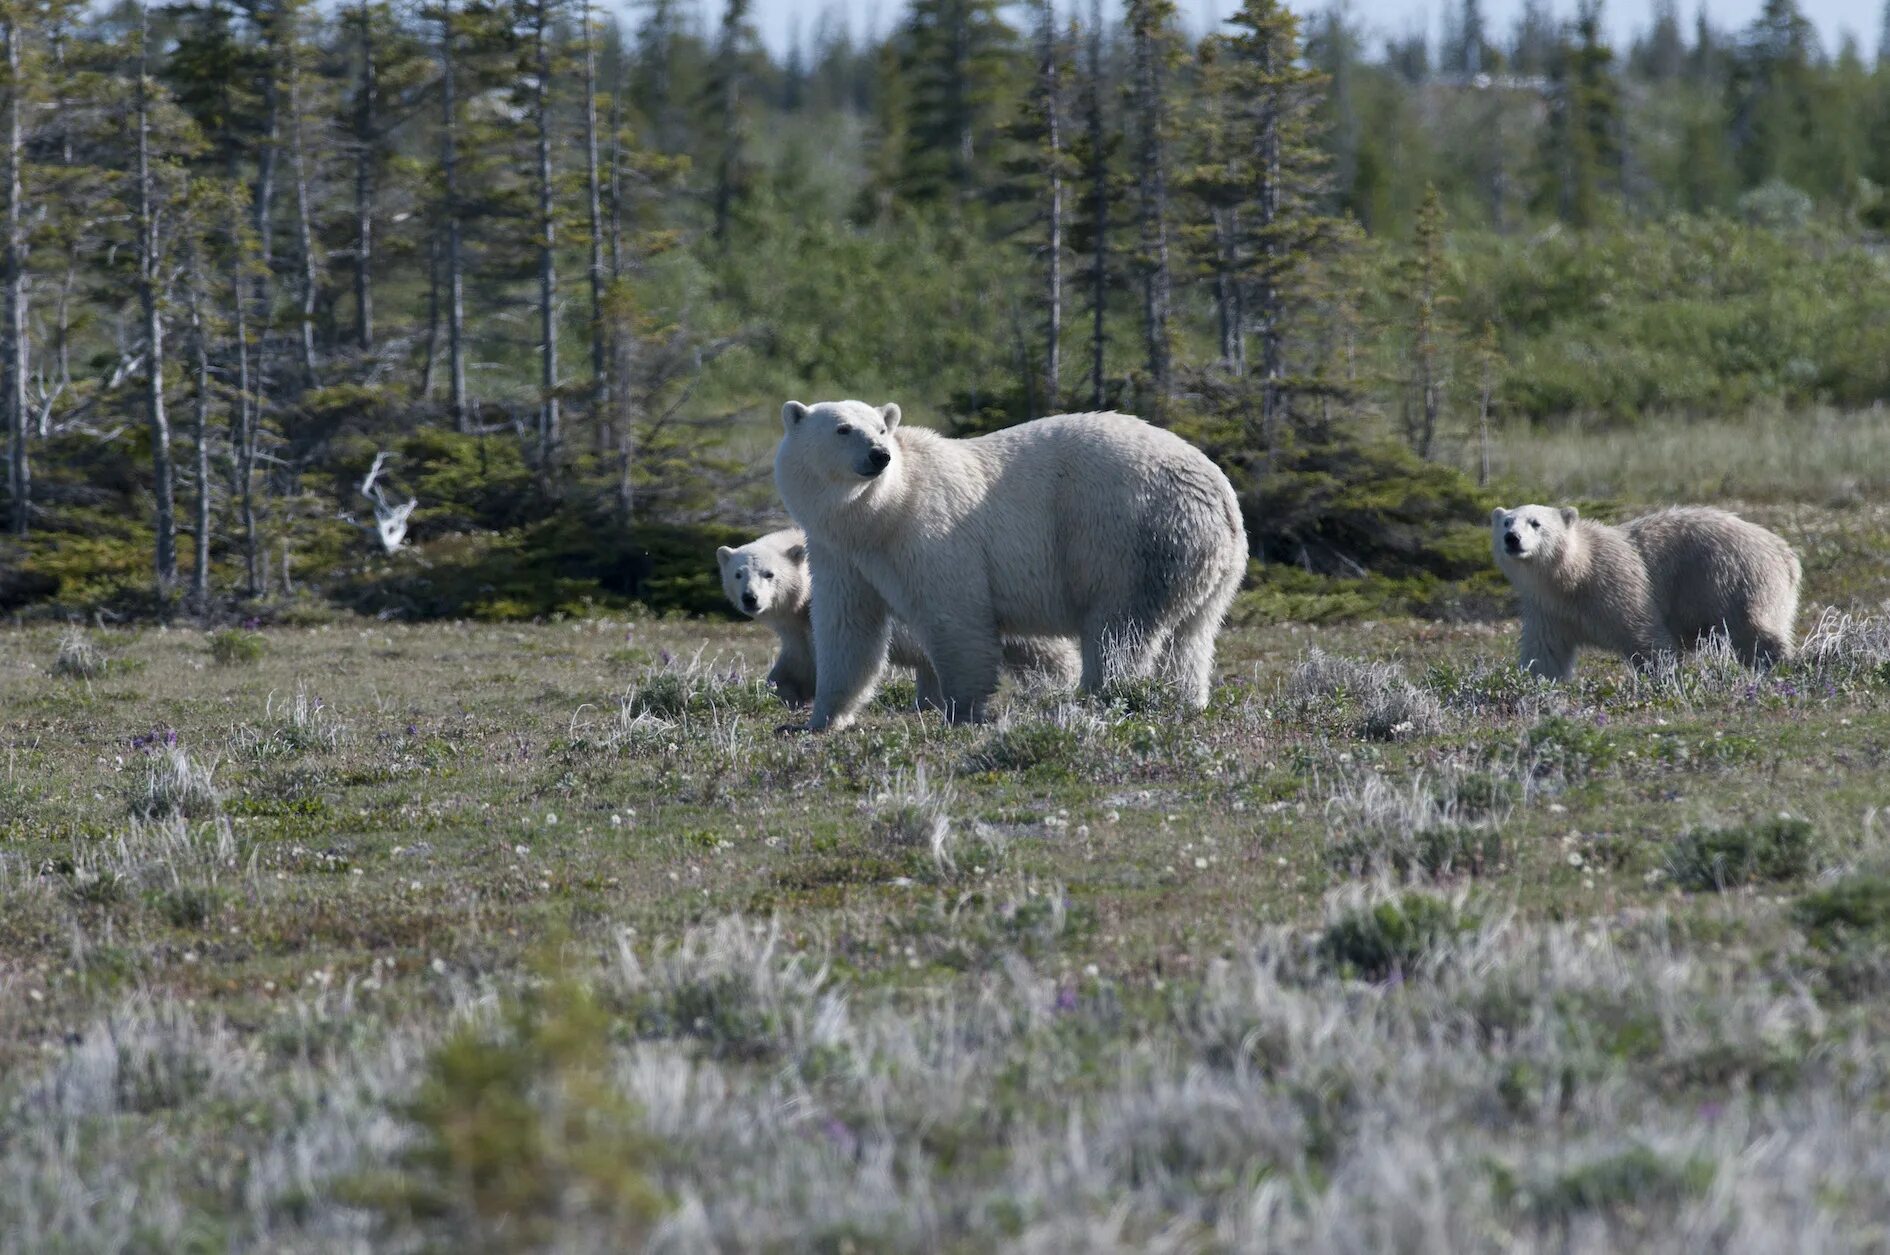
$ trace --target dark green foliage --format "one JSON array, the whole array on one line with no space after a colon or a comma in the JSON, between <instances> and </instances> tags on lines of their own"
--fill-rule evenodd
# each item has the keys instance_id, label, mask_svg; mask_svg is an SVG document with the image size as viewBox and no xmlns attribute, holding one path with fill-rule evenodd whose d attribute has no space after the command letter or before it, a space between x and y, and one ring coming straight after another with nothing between
<instances>
[{"instance_id":1,"label":"dark green foliage","mask_svg":"<svg viewBox=\"0 0 1890 1255\"><path fill-rule=\"evenodd\" d=\"M1337 970L1366 980L1381 981L1399 975L1408 977L1420 974L1424 965L1477 925L1477 920L1443 898L1422 894L1409 894L1368 907L1355 908L1327 925L1317 943L1317 953Z\"/></svg>"},{"instance_id":2,"label":"dark green foliage","mask_svg":"<svg viewBox=\"0 0 1890 1255\"><path fill-rule=\"evenodd\" d=\"M1389 612L1422 613L1440 616L1488 615L1507 605L1508 595L1490 559L1486 520L1495 498L1454 469L1423 461L1391 441L1366 442L1334 430L1307 430L1278 452L1273 468L1243 461L1229 469L1242 503L1250 546L1265 565L1255 572L1252 593L1242 601L1239 612L1262 620L1282 617L1339 618Z\"/></svg>"},{"instance_id":3,"label":"dark green foliage","mask_svg":"<svg viewBox=\"0 0 1890 1255\"><path fill-rule=\"evenodd\" d=\"M529 619L557 614L579 615L640 604L654 611L730 616L713 557L717 545L738 545L754 538L752 531L725 526L640 523L625 529L609 511L567 509L512 532L455 534L347 572L332 590L337 600L359 612L412 619L463 617L491 620Z\"/></svg>"},{"instance_id":4,"label":"dark green foliage","mask_svg":"<svg viewBox=\"0 0 1890 1255\"><path fill-rule=\"evenodd\" d=\"M1815 832L1808 820L1782 816L1723 828L1697 828L1677 841L1667 853L1667 872L1680 887L1691 891L1712 891L1770 881L1797 880L1811 871Z\"/></svg>"},{"instance_id":5,"label":"dark green foliage","mask_svg":"<svg viewBox=\"0 0 1890 1255\"><path fill-rule=\"evenodd\" d=\"M588 991L564 981L541 991L527 991L493 1026L470 1025L455 1032L429 1059L424 1079L406 1114L417 1136L395 1176L359 1182L352 1192L377 1206L396 1224L415 1225L443 1240L472 1241L497 1231L534 1245L571 1217L570 1208L614 1225L617 1240L632 1242L662 1212L665 1202L644 1171L656 1152L633 1110L609 1080L611 1020Z\"/></svg>"},{"instance_id":6,"label":"dark green foliage","mask_svg":"<svg viewBox=\"0 0 1890 1255\"><path fill-rule=\"evenodd\" d=\"M209 638L209 650L212 658L217 664L225 666L237 666L254 664L262 658L266 650L266 638L259 633L237 628L227 628L212 633Z\"/></svg>"},{"instance_id":7,"label":"dark green foliage","mask_svg":"<svg viewBox=\"0 0 1890 1255\"><path fill-rule=\"evenodd\" d=\"M1045 721L1020 723L994 733L970 754L963 769L969 772L1025 772L1059 775L1072 770L1082 748L1082 738L1070 728Z\"/></svg>"},{"instance_id":8,"label":"dark green foliage","mask_svg":"<svg viewBox=\"0 0 1890 1255\"><path fill-rule=\"evenodd\" d=\"M1525 1184L1506 1171L1499 1172L1497 1182L1499 1196L1534 1213L1538 1218L1566 1225L1585 1213L1597 1212L1612 1213L1658 1205L1671 1207L1708 1189L1714 1176L1713 1164L1703 1159L1673 1160L1645 1146L1636 1145Z\"/></svg>"},{"instance_id":9,"label":"dark green foliage","mask_svg":"<svg viewBox=\"0 0 1890 1255\"><path fill-rule=\"evenodd\" d=\"M1540 772L1557 772L1573 777L1607 769L1618 759L1619 747L1609 735L1594 724L1554 715L1534 726L1524 737L1523 748L1526 759Z\"/></svg>"},{"instance_id":10,"label":"dark green foliage","mask_svg":"<svg viewBox=\"0 0 1890 1255\"><path fill-rule=\"evenodd\" d=\"M1839 949L1851 944L1868 942L1873 945L1890 945L1890 877L1857 872L1828 887L1805 895L1793 907L1793 917L1812 943L1826 950Z\"/></svg>"}]
</instances>

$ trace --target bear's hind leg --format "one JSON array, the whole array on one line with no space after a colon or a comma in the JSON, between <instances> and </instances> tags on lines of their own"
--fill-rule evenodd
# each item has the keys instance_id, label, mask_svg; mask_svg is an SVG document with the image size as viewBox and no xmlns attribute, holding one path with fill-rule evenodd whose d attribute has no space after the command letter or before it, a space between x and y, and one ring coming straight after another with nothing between
<instances>
[{"instance_id":1,"label":"bear's hind leg","mask_svg":"<svg viewBox=\"0 0 1890 1255\"><path fill-rule=\"evenodd\" d=\"M1165 646L1171 634L1156 624L1138 620L1127 615L1091 613L1084 626L1081 645L1082 657L1081 690L1092 695L1099 694L1112 684L1147 678L1156 672Z\"/></svg>"},{"instance_id":2,"label":"bear's hind leg","mask_svg":"<svg viewBox=\"0 0 1890 1255\"><path fill-rule=\"evenodd\" d=\"M1243 572L1236 568L1212 592L1205 603L1184 620L1174 631L1165 649L1161 663L1161 671L1176 687L1181 701L1195 711L1206 709L1210 695L1216 640L1229 607L1239 587Z\"/></svg>"}]
</instances>

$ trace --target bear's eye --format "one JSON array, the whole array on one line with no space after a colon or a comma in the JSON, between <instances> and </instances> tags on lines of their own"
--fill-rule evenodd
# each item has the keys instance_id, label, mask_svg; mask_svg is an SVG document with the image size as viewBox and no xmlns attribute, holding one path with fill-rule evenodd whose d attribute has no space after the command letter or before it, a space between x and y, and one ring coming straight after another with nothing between
<instances>
[{"instance_id":1,"label":"bear's eye","mask_svg":"<svg viewBox=\"0 0 1890 1255\"><path fill-rule=\"evenodd\" d=\"M848 425L843 424L836 427L835 434L842 437L852 434L853 428Z\"/></svg>"},{"instance_id":2,"label":"bear's eye","mask_svg":"<svg viewBox=\"0 0 1890 1255\"><path fill-rule=\"evenodd\" d=\"M1533 529L1540 530L1541 525L1539 521L1535 520L1531 520L1530 524Z\"/></svg>"},{"instance_id":3,"label":"bear's eye","mask_svg":"<svg viewBox=\"0 0 1890 1255\"><path fill-rule=\"evenodd\" d=\"M771 579L775 577L772 572L764 571L760 573L761 578L766 579Z\"/></svg>"}]
</instances>

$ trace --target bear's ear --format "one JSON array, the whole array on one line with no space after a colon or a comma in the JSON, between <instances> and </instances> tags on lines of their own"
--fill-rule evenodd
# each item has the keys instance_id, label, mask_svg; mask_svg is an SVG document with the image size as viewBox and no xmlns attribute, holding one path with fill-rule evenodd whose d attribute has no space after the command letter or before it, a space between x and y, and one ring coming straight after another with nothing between
<instances>
[{"instance_id":1,"label":"bear's ear","mask_svg":"<svg viewBox=\"0 0 1890 1255\"><path fill-rule=\"evenodd\" d=\"M1506 519L1508 511L1500 506L1492 510L1491 520L1492 526L1502 524Z\"/></svg>"},{"instance_id":2,"label":"bear's ear","mask_svg":"<svg viewBox=\"0 0 1890 1255\"><path fill-rule=\"evenodd\" d=\"M879 411L884 421L888 433L896 429L901 419L901 409L896 403L889 403L880 407Z\"/></svg>"},{"instance_id":3,"label":"bear's ear","mask_svg":"<svg viewBox=\"0 0 1890 1255\"><path fill-rule=\"evenodd\" d=\"M784 430L791 430L809 413L809 407L797 401L791 400L784 404L782 412L782 418Z\"/></svg>"},{"instance_id":4,"label":"bear's ear","mask_svg":"<svg viewBox=\"0 0 1890 1255\"><path fill-rule=\"evenodd\" d=\"M805 562L806 552L805 545L797 543L789 547L786 553L787 560L798 565Z\"/></svg>"},{"instance_id":5,"label":"bear's ear","mask_svg":"<svg viewBox=\"0 0 1890 1255\"><path fill-rule=\"evenodd\" d=\"M725 568L729 560L733 555L734 551L731 547L725 546L718 547L716 555L719 567Z\"/></svg>"},{"instance_id":6,"label":"bear's ear","mask_svg":"<svg viewBox=\"0 0 1890 1255\"><path fill-rule=\"evenodd\" d=\"M1565 526L1573 526L1579 519L1579 511L1574 506L1567 506L1562 508L1560 512L1561 518Z\"/></svg>"}]
</instances>

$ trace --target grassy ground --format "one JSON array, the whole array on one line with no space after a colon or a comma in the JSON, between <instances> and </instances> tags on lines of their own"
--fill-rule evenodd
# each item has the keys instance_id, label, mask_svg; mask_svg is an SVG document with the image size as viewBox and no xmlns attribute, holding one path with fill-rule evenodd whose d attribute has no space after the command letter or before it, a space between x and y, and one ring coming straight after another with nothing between
<instances>
[{"instance_id":1,"label":"grassy ground","mask_svg":"<svg viewBox=\"0 0 1890 1255\"><path fill-rule=\"evenodd\" d=\"M1379 624L1228 632L1212 711L1182 720L1145 691L1103 705L1011 692L993 726L951 729L885 704L862 728L826 738L777 736L762 632L694 623L569 623L520 628L347 626L211 638L188 630L0 635L0 1246L23 1250L425 1249L696 1250L1882 1250L1890 1235L1890 903L1890 630L1873 514L1781 513L1807 557L1811 601L1839 606L1800 663L1758 678L1713 655L1642 678L1597 658L1566 691L1513 673L1514 626Z\"/></svg>"},{"instance_id":2,"label":"grassy ground","mask_svg":"<svg viewBox=\"0 0 1890 1255\"><path fill-rule=\"evenodd\" d=\"M1575 426L1538 429L1519 427L1499 432L1492 441L1491 472L1498 480L1525 485L1546 499L1607 498L1644 503L1717 501L1804 502L1843 507L1890 497L1890 407L1871 410L1817 410L1788 414L1757 412L1721 420L1649 422L1645 426L1588 430ZM1472 472L1477 455L1473 441L1458 451L1458 460Z\"/></svg>"}]
</instances>

